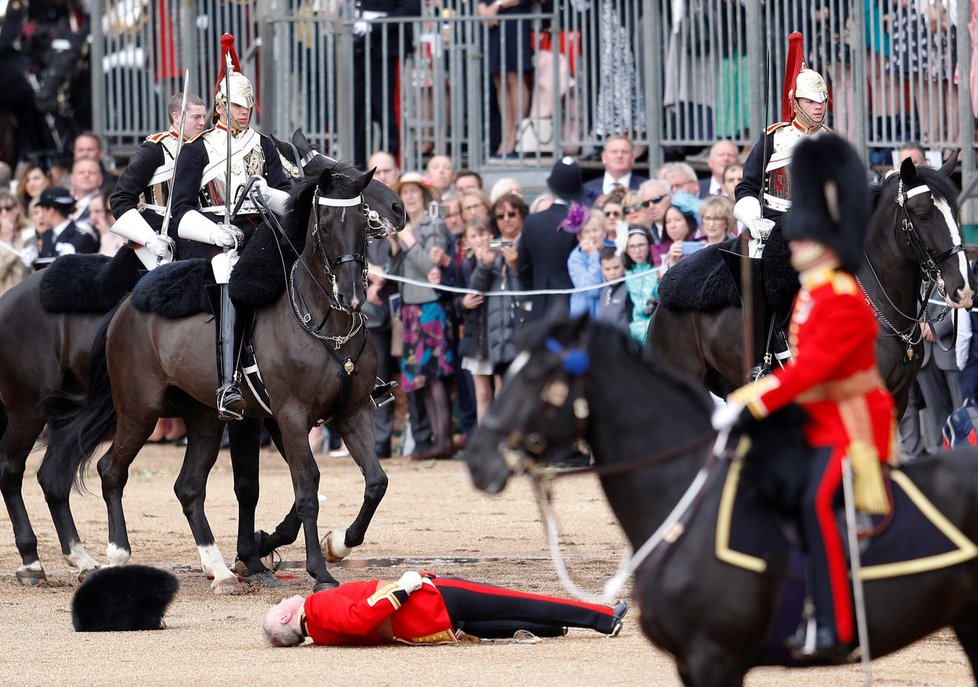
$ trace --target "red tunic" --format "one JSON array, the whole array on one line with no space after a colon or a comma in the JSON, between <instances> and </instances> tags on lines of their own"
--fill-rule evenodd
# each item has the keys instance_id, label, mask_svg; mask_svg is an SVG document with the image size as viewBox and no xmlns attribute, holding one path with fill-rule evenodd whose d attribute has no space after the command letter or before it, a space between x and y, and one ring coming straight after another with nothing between
<instances>
[{"instance_id":1,"label":"red tunic","mask_svg":"<svg viewBox=\"0 0 978 687\"><path fill-rule=\"evenodd\" d=\"M831 447L831 454L819 480L813 506L824 549L827 579L832 593L836 631L841 642L850 642L855 634L850 601L844 551L836 526L833 503L842 478L842 461L854 442L875 448L881 463L888 460L894 440L895 424L892 398L884 386L876 367L876 340L878 326L873 312L852 275L830 268L816 268L800 275L802 288L796 299L788 332L794 360L784 368L733 393L733 400L743 403L756 418L762 418L793 401L802 405L810 416L805 429L808 442L815 447Z\"/></svg>"},{"instance_id":2,"label":"red tunic","mask_svg":"<svg viewBox=\"0 0 978 687\"><path fill-rule=\"evenodd\" d=\"M344 646L372 646L395 642L414 644L452 643L457 640L441 595L437 588L427 580L401 604L393 594L396 585L370 580L344 583L338 587L311 595L306 599L304 607L307 634L319 645Z\"/></svg>"},{"instance_id":3,"label":"red tunic","mask_svg":"<svg viewBox=\"0 0 978 687\"><path fill-rule=\"evenodd\" d=\"M845 450L851 441L862 440L875 447L882 463L890 458L894 427L892 399L883 385L876 368L875 344L878 328L875 316L853 277L844 272L823 268L801 275L802 287L796 299L789 330L793 359L785 368L734 392L733 399L745 403L755 417L764 417L793 401L803 406L810 416L806 429L807 440L814 446L832 446Z\"/></svg>"}]
</instances>

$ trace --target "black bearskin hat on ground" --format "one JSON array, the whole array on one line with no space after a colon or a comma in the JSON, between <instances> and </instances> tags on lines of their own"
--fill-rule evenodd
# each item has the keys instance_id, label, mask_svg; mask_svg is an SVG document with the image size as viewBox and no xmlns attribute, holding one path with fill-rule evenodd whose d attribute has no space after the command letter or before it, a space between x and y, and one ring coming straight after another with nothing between
<instances>
[{"instance_id":1,"label":"black bearskin hat on ground","mask_svg":"<svg viewBox=\"0 0 978 687\"><path fill-rule=\"evenodd\" d=\"M843 139L834 135L826 135L803 141L796 146L792 154L791 169L791 185L792 205L784 220L783 235L787 240L810 239L831 248L838 255L843 269L855 274L864 261L864 245L871 214L871 203L867 171L855 150Z\"/></svg>"},{"instance_id":2,"label":"black bearskin hat on ground","mask_svg":"<svg viewBox=\"0 0 978 687\"><path fill-rule=\"evenodd\" d=\"M72 621L75 630L81 632L155 630L164 628L163 616L179 588L178 580L174 575L166 571L144 565L130 565L104 568L89 573L75 593L72 603Z\"/></svg>"}]
</instances>

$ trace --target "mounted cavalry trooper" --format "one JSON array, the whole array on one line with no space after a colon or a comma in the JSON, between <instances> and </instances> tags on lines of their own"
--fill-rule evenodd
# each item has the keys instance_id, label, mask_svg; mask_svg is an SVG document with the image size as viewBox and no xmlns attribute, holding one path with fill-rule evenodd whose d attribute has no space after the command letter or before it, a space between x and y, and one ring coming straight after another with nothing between
<instances>
[{"instance_id":1,"label":"mounted cavalry trooper","mask_svg":"<svg viewBox=\"0 0 978 687\"><path fill-rule=\"evenodd\" d=\"M186 94L186 106L182 108L184 95L176 94L171 97L167 106L167 115L171 125L168 130L150 135L136 150L110 198L111 208L118 218L112 228L113 232L138 244L135 249L136 254L148 270L175 259L173 239L177 236L175 224L169 222L167 235L161 235L172 186L177 155L180 150L180 126L183 119L183 142L197 137L205 128L206 110L204 102L196 95Z\"/></svg>"},{"instance_id":2,"label":"mounted cavalry trooper","mask_svg":"<svg viewBox=\"0 0 978 687\"><path fill-rule=\"evenodd\" d=\"M236 327L236 312L229 295L228 284L231 271L240 250L259 226L260 214L250 199L244 200L236 216L230 217L230 210L239 200L250 177L258 177L253 188L257 188L272 211L281 214L285 212L290 181L284 170L278 153L271 140L250 126L255 100L251 83L241 72L231 35L222 36L222 65L215 98L216 126L188 143L184 148L177 163L173 189L173 218L179 237L212 245L225 251L212 257L212 265L219 290L217 356L220 386L217 392L217 408L222 421L238 420L243 417L245 401L237 383L235 355L244 336L244 322Z\"/></svg>"},{"instance_id":3,"label":"mounted cavalry trooper","mask_svg":"<svg viewBox=\"0 0 978 687\"><path fill-rule=\"evenodd\" d=\"M876 340L879 327L875 315L853 277L865 259L864 244L870 209L866 171L854 149L835 135L799 142L790 182L801 192L784 220L783 234L789 245L792 266L799 272L801 288L794 305L789 331L793 360L781 369L732 393L714 415L713 426L719 430L766 416L794 401L808 412L804 435L815 450L801 508L801 529L807 557L809 594L814 604L813 623L806 619L789 643L798 656L816 658L843 658L855 637L846 560L834 510L840 498L843 484L843 459L848 457L855 473L853 507L867 513L887 513L889 508L880 466L892 456L895 419L892 400L876 367Z\"/></svg>"},{"instance_id":4,"label":"mounted cavalry trooper","mask_svg":"<svg viewBox=\"0 0 978 687\"><path fill-rule=\"evenodd\" d=\"M782 265L787 273L788 256L780 225L785 212L791 207L792 197L789 170L795 148L800 142L832 131L822 124L827 111L828 91L821 75L805 66L802 60L802 35L796 32L790 35L784 91L783 114L785 119L768 127L753 148L744 165L743 180L736 186L734 215L749 231L748 251L751 274L750 311L745 307L744 312L753 333L755 369L751 372L751 379L770 369L764 358L768 350L768 339L774 339L772 346L777 351L784 351L783 333L770 337L772 323L776 312L787 313L793 296L794 275L769 273L767 289L759 258L763 251L776 262L765 260L766 265ZM730 261L731 269L737 272L741 270L738 258L736 266Z\"/></svg>"}]
</instances>

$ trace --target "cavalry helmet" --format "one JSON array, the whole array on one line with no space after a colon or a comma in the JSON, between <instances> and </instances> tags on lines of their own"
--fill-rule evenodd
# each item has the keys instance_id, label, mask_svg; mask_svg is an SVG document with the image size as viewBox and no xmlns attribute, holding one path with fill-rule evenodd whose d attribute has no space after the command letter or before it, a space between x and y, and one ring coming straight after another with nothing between
<instances>
[{"instance_id":1,"label":"cavalry helmet","mask_svg":"<svg viewBox=\"0 0 978 687\"><path fill-rule=\"evenodd\" d=\"M255 103L254 92L252 85L248 78L239 72L231 70L228 80L230 83L230 103L248 108L253 108ZM218 92L214 99L224 107L228 98L227 94L228 88L227 80L222 79L219 83Z\"/></svg>"},{"instance_id":2,"label":"cavalry helmet","mask_svg":"<svg viewBox=\"0 0 978 687\"><path fill-rule=\"evenodd\" d=\"M791 166L792 205L784 220L783 235L786 240L810 239L831 248L838 256L843 269L855 273L864 261L864 245L870 218L871 203L867 171L854 148L839 136L825 135L801 141L794 149Z\"/></svg>"},{"instance_id":3,"label":"cavalry helmet","mask_svg":"<svg viewBox=\"0 0 978 687\"><path fill-rule=\"evenodd\" d=\"M805 98L813 101L819 103L825 102L828 97L828 91L823 77L817 72L807 67L803 67L798 73L795 81L794 98Z\"/></svg>"}]
</instances>

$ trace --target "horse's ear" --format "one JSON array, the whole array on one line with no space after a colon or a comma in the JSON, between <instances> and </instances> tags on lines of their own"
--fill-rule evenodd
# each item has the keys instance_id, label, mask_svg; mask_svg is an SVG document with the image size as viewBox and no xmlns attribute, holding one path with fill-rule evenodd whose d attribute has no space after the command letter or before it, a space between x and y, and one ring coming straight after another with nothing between
<instances>
[{"instance_id":1,"label":"horse's ear","mask_svg":"<svg viewBox=\"0 0 978 687\"><path fill-rule=\"evenodd\" d=\"M908 156L902 163L900 167L900 177L905 187L910 187L914 185L917 177L917 170L916 166Z\"/></svg>"},{"instance_id":2,"label":"horse's ear","mask_svg":"<svg viewBox=\"0 0 978 687\"><path fill-rule=\"evenodd\" d=\"M368 186L372 179L376 171L376 166L370 170L362 175L359 180L358 185L361 191Z\"/></svg>"},{"instance_id":3,"label":"horse's ear","mask_svg":"<svg viewBox=\"0 0 978 687\"><path fill-rule=\"evenodd\" d=\"M306 152L311 149L311 147L301 128L297 128L292 134L291 141L299 150Z\"/></svg>"},{"instance_id":4,"label":"horse's ear","mask_svg":"<svg viewBox=\"0 0 978 687\"><path fill-rule=\"evenodd\" d=\"M940 169L940 172L946 177L950 177L954 171L957 165L960 153L960 149L954 149L949 156Z\"/></svg>"}]
</instances>

